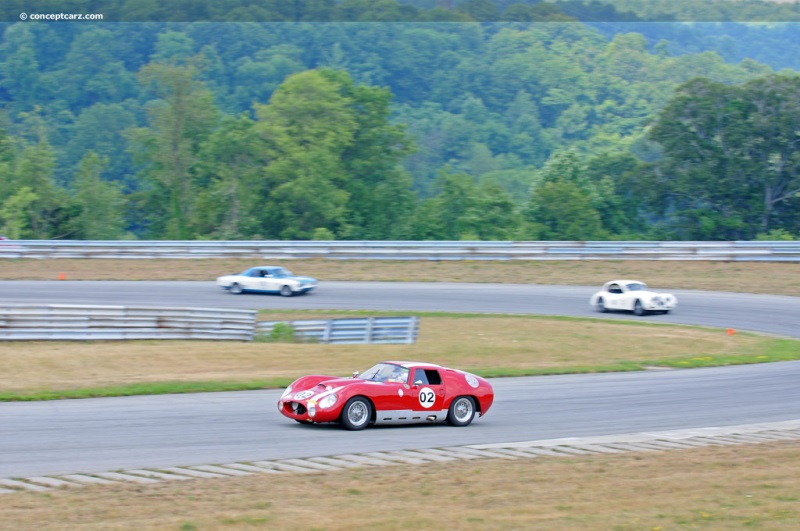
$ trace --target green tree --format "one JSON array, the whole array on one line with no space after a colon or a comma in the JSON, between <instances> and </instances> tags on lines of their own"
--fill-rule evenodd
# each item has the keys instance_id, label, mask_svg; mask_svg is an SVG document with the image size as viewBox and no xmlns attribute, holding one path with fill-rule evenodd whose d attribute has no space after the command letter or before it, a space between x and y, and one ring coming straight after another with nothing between
<instances>
[{"instance_id":1,"label":"green tree","mask_svg":"<svg viewBox=\"0 0 800 531\"><path fill-rule=\"evenodd\" d=\"M113 240L123 238L125 234L124 225L124 211L125 201L119 186L113 183L104 182L100 177L108 160L100 157L95 153L89 150L78 165L77 174L73 180L74 200L77 207L77 214L71 219L71 223L74 228L74 238L90 240Z\"/></svg>"},{"instance_id":2,"label":"green tree","mask_svg":"<svg viewBox=\"0 0 800 531\"><path fill-rule=\"evenodd\" d=\"M776 228L796 231L798 226L779 226L787 220L797 220L798 205L797 196L800 191L800 139L796 133L800 128L800 76L773 75L757 79L740 86L729 86L699 78L683 85L652 127L650 137L662 146L664 155L647 176L651 203L674 212L673 224L684 239L748 239Z\"/></svg>"},{"instance_id":3,"label":"green tree","mask_svg":"<svg viewBox=\"0 0 800 531\"><path fill-rule=\"evenodd\" d=\"M599 184L589 180L585 166L575 150L566 150L554 154L535 178L530 200L525 211L525 217L529 225L527 232L532 239L557 240L593 240L606 238L608 234L603 225L600 210L607 199L601 191Z\"/></svg>"},{"instance_id":4,"label":"green tree","mask_svg":"<svg viewBox=\"0 0 800 531\"><path fill-rule=\"evenodd\" d=\"M200 146L211 133L217 121L218 113L211 94L197 79L198 72L192 65L178 65L162 63L150 63L142 68L139 73L140 82L158 98L148 104L148 117L149 127L132 129L129 134L132 141L135 160L144 166L140 175L151 183L146 200L151 210L149 214L150 230L155 236L170 239L190 239L196 235L196 215L195 206L197 194L196 177Z\"/></svg>"},{"instance_id":5,"label":"green tree","mask_svg":"<svg viewBox=\"0 0 800 531\"><path fill-rule=\"evenodd\" d=\"M270 191L268 181L263 175L269 160L263 141L254 131L255 122L246 115L235 117L224 117L220 125L200 147L200 162L197 169L201 188L197 202L198 232L202 237L226 239L243 239L263 237L261 225L265 204Z\"/></svg>"},{"instance_id":6,"label":"green tree","mask_svg":"<svg viewBox=\"0 0 800 531\"><path fill-rule=\"evenodd\" d=\"M304 72L290 76L274 93L268 105L256 105L257 124L254 129L262 139L270 160L264 172L268 190L265 234L275 234L285 237L310 238L316 229L326 229L340 238L401 238L407 234L410 214L415 202L407 176L398 169L399 160L411 150L403 128L389 123L391 93L386 89L356 85L347 73L325 69Z\"/></svg>"},{"instance_id":7,"label":"green tree","mask_svg":"<svg viewBox=\"0 0 800 531\"><path fill-rule=\"evenodd\" d=\"M516 206L507 193L495 184L477 185L474 177L464 174L453 174L442 172L437 179L437 185L440 189L438 194L424 202L419 209L414 228L414 237L420 239L469 240L500 240L513 239L519 229L520 219Z\"/></svg>"},{"instance_id":8,"label":"green tree","mask_svg":"<svg viewBox=\"0 0 800 531\"><path fill-rule=\"evenodd\" d=\"M346 174L341 155L353 142L358 123L350 107L351 100L340 93L338 85L317 71L309 71L291 76L275 91L268 105L255 105L257 123L254 130L265 140L271 160L265 171L271 189L265 212L265 233L285 238L310 238L316 228L325 228L336 234L346 230L346 204L350 196L336 184L346 181Z\"/></svg>"},{"instance_id":9,"label":"green tree","mask_svg":"<svg viewBox=\"0 0 800 531\"><path fill-rule=\"evenodd\" d=\"M526 218L529 223L527 234L530 239L539 240L567 240L572 241L605 239L607 233L603 228L599 212L591 206L591 198L574 183L566 180L560 180L553 182L547 182L537 189L526 211Z\"/></svg>"},{"instance_id":10,"label":"green tree","mask_svg":"<svg viewBox=\"0 0 800 531\"><path fill-rule=\"evenodd\" d=\"M36 202L38 198L34 192L28 187L22 187L16 191L13 195L7 197L0 204L0 232L7 237L11 239L19 239L29 236L29 231L30 217L28 213L31 206Z\"/></svg>"},{"instance_id":11,"label":"green tree","mask_svg":"<svg viewBox=\"0 0 800 531\"><path fill-rule=\"evenodd\" d=\"M46 124L36 108L34 112L22 114L24 126L31 140L21 140L21 151L15 160L14 167L7 179L7 185L10 195L18 197L16 205L27 203L27 221L24 225L27 229L27 236L37 239L61 238L69 235L67 221L70 214L70 203L68 195L65 190L57 185L54 178L56 163L55 153L47 138ZM30 195L21 191L25 186L33 191L34 198L29 201Z\"/></svg>"}]
</instances>

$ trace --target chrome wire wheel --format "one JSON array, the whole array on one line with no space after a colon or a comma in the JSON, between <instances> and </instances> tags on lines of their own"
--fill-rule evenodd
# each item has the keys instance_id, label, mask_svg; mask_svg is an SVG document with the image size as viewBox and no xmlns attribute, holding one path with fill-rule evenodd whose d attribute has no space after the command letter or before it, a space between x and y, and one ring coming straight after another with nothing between
<instances>
[{"instance_id":1,"label":"chrome wire wheel","mask_svg":"<svg viewBox=\"0 0 800 531\"><path fill-rule=\"evenodd\" d=\"M468 396L463 396L455 399L450 406L447 419L448 423L454 426L465 426L471 423L475 416L476 409L474 399Z\"/></svg>"},{"instance_id":2,"label":"chrome wire wheel","mask_svg":"<svg viewBox=\"0 0 800 531\"><path fill-rule=\"evenodd\" d=\"M362 397L354 397L349 400L345 406L342 416L342 425L349 430L359 430L365 428L369 423L371 415L371 406L369 402Z\"/></svg>"}]
</instances>

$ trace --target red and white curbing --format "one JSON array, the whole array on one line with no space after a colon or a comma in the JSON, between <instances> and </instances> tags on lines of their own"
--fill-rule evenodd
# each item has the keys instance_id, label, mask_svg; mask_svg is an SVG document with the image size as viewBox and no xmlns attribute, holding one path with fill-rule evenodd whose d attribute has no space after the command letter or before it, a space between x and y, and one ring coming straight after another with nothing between
<instances>
[{"instance_id":1,"label":"red and white curbing","mask_svg":"<svg viewBox=\"0 0 800 531\"><path fill-rule=\"evenodd\" d=\"M441 448L389 451L255 462L173 467L154 470L141 469L92 473L0 479L0 494L23 492L41 492L67 488L97 485L154 484L166 481L238 477L259 474L307 473L342 470L355 467L385 466L403 464L413 465L436 462L483 459L511 459L545 457L574 457L593 454L617 454L631 452L653 452L714 446L753 444L791 440L800 440L800 419L792 421L694 429L585 437L577 437L521 442L472 445Z\"/></svg>"}]
</instances>

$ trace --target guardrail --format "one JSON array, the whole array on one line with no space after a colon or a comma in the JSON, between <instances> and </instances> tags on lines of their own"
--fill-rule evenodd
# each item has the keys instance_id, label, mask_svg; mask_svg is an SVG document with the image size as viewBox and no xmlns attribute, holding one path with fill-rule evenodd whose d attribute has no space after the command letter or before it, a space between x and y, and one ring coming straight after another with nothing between
<instances>
[{"instance_id":1,"label":"guardrail","mask_svg":"<svg viewBox=\"0 0 800 531\"><path fill-rule=\"evenodd\" d=\"M2 304L0 308L0 340L120 340L143 339L189 339L249 341L253 339L257 311L251 310L240 310L189 308L170 308L107 306Z\"/></svg>"},{"instance_id":2,"label":"guardrail","mask_svg":"<svg viewBox=\"0 0 800 531\"><path fill-rule=\"evenodd\" d=\"M0 340L131 340L154 339L190 339L251 341L256 334L270 334L277 323L287 323L292 327L296 339L325 343L352 344L364 343L407 344L414 343L418 335L419 317L375 317L322 320L272 321L256 321L256 310L239 310L217 309L70 305L0 304Z\"/></svg>"},{"instance_id":3,"label":"guardrail","mask_svg":"<svg viewBox=\"0 0 800 531\"><path fill-rule=\"evenodd\" d=\"M0 242L0 258L158 259L227 258L268 259L306 259L311 258L344 259L429 260L669 260L800 262L800 241L736 241L720 242L698 241L487 241L192 241L75 241L53 240L17 240Z\"/></svg>"},{"instance_id":4,"label":"guardrail","mask_svg":"<svg viewBox=\"0 0 800 531\"><path fill-rule=\"evenodd\" d=\"M270 335L278 323L285 323L292 327L295 339L308 340L321 343L342 344L411 344L415 342L418 335L419 325L419 317L370 317L366 318L349 318L326 320L263 321L256 323L256 333Z\"/></svg>"}]
</instances>

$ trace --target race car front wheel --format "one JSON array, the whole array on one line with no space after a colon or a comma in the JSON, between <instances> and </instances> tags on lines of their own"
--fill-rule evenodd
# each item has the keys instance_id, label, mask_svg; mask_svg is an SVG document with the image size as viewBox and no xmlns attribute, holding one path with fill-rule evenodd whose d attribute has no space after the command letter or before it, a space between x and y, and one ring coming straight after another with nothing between
<instances>
[{"instance_id":1,"label":"race car front wheel","mask_svg":"<svg viewBox=\"0 0 800 531\"><path fill-rule=\"evenodd\" d=\"M370 421L372 413L372 406L369 400L363 397L352 397L345 405L342 411L341 418L341 423L344 428L353 431L361 430L367 427Z\"/></svg>"},{"instance_id":2,"label":"race car front wheel","mask_svg":"<svg viewBox=\"0 0 800 531\"><path fill-rule=\"evenodd\" d=\"M462 396L456 398L451 404L448 412L447 421L451 426L467 426L474 420L476 409L474 399L468 396Z\"/></svg>"}]
</instances>

